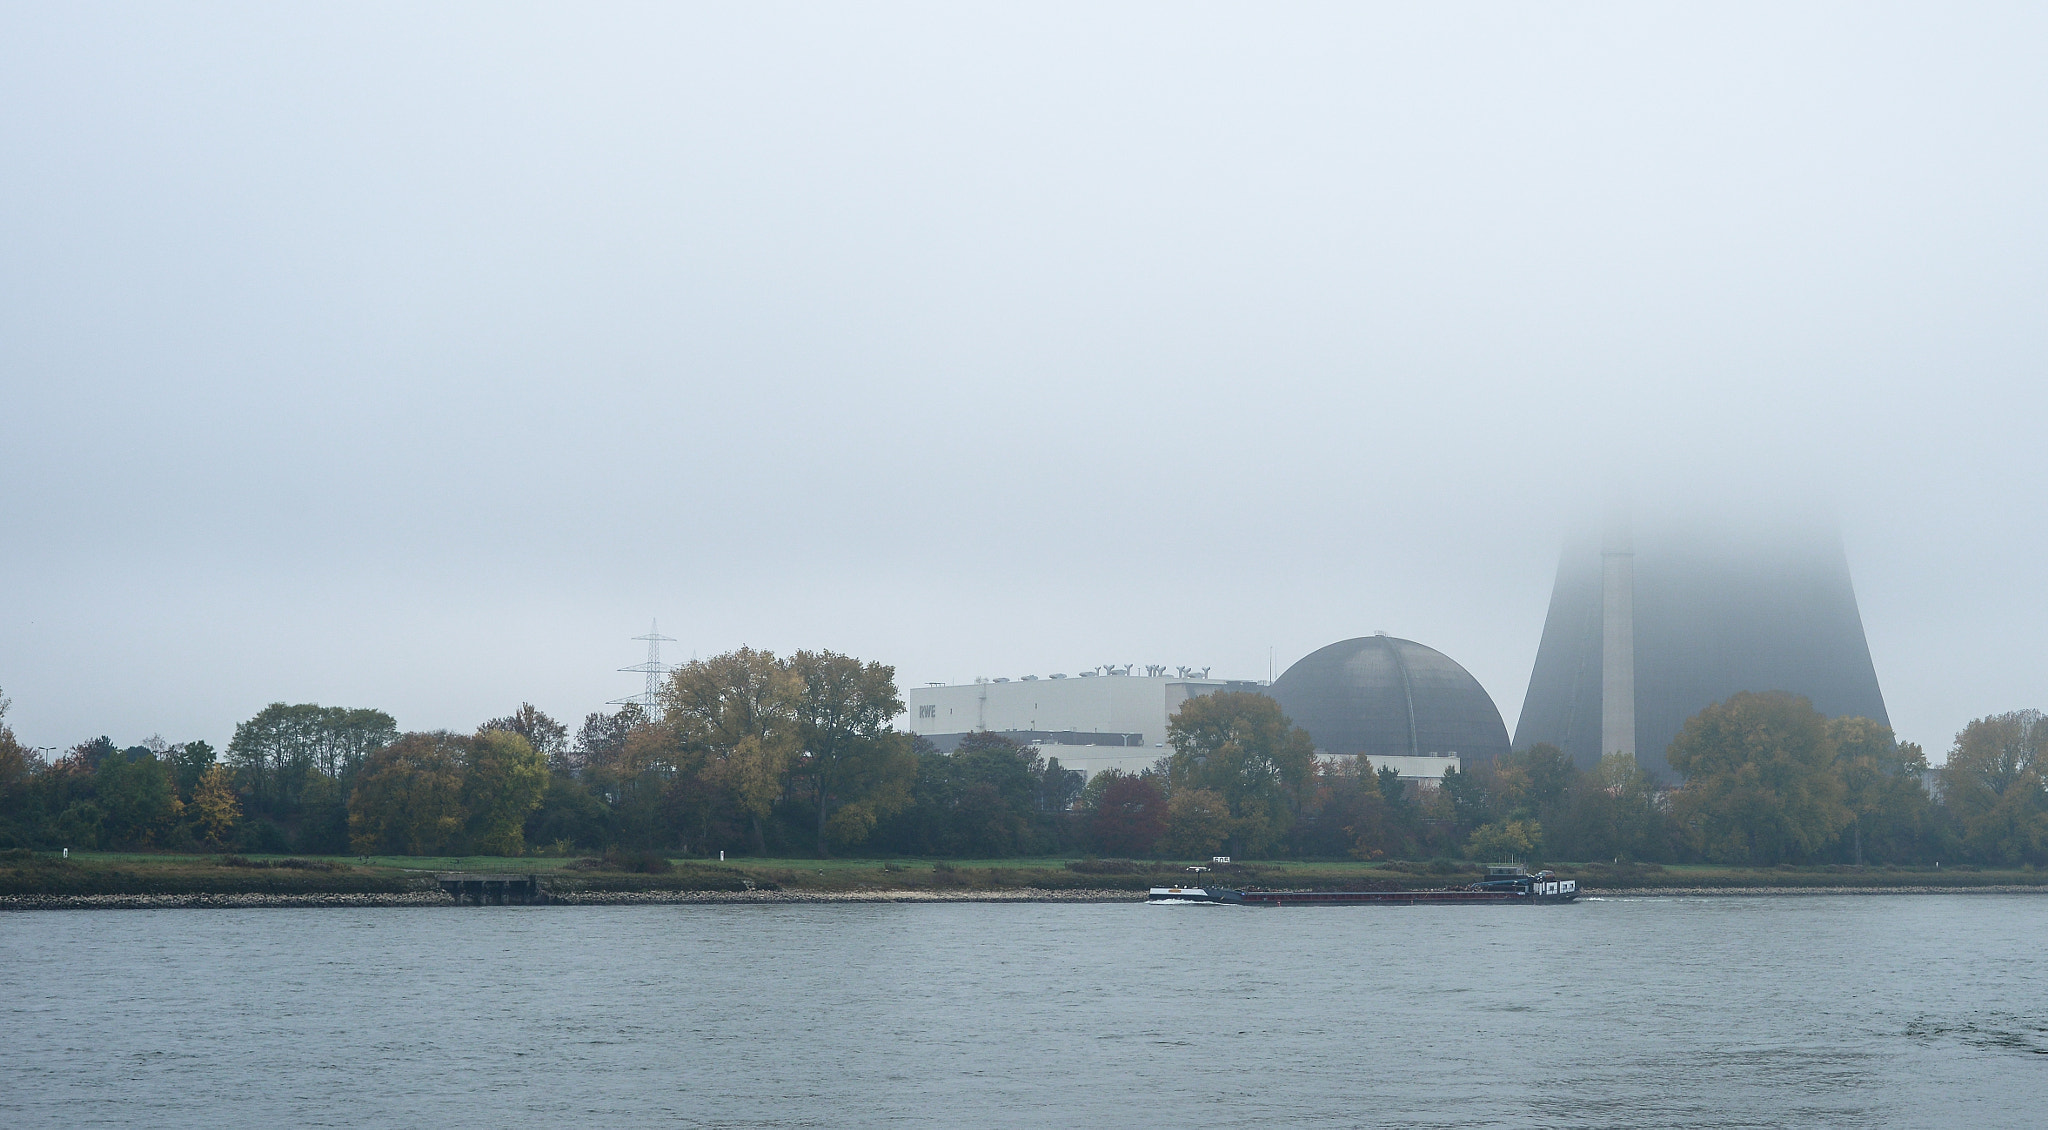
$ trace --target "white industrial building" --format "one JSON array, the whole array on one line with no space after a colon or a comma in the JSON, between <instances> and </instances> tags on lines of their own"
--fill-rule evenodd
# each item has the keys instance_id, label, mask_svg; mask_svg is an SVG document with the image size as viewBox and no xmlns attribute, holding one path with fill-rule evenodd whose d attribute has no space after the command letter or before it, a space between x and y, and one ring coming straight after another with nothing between
<instances>
[{"instance_id":1,"label":"white industrial building","mask_svg":"<svg viewBox=\"0 0 2048 1130\"><path fill-rule=\"evenodd\" d=\"M1044 748L1045 754L1090 776L1109 768L1136 774L1167 754L1166 731L1169 718L1187 699L1221 690L1265 690L1261 682L1207 678L1206 669L1107 666L1072 676L1061 674L977 680L969 684L933 684L903 690L907 713L897 721L900 728L925 738L948 753L969 733L985 731Z\"/></svg>"},{"instance_id":2,"label":"white industrial building","mask_svg":"<svg viewBox=\"0 0 2048 1130\"><path fill-rule=\"evenodd\" d=\"M1132 666L1103 667L1079 674L980 679L968 684L931 684L902 690L907 712L897 719L897 727L931 741L940 751L951 752L969 733L990 732L1040 748L1043 754L1089 776L1111 768L1138 774L1169 753L1166 733L1169 720L1187 699L1223 690L1268 692L1265 682L1208 678L1206 669ZM1373 766L1393 765L1406 780L1435 782L1447 768L1459 766L1457 754L1375 758Z\"/></svg>"}]
</instances>

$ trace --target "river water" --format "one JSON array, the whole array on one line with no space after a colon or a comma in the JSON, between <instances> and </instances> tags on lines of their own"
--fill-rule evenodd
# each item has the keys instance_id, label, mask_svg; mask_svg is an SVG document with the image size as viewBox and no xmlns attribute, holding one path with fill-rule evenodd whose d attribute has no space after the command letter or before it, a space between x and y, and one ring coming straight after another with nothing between
<instances>
[{"instance_id":1,"label":"river water","mask_svg":"<svg viewBox=\"0 0 2048 1130\"><path fill-rule=\"evenodd\" d=\"M0 1027L6 1063L0 1120L6 1126L1185 1126L2028 1126L2048 1118L2048 898L2031 894L1615 899L1568 906L1259 909L1129 904L849 904L403 909L77 911L0 913Z\"/></svg>"}]
</instances>

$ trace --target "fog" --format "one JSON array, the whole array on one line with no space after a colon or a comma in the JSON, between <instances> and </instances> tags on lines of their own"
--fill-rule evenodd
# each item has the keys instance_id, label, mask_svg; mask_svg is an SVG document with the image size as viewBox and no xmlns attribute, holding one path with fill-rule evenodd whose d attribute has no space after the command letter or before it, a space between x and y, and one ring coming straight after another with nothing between
<instances>
[{"instance_id":1,"label":"fog","mask_svg":"<svg viewBox=\"0 0 2048 1130\"><path fill-rule=\"evenodd\" d=\"M894 664L905 685L1154 662L1260 679L1325 643L1382 629L1465 663L1515 722L1563 538L1618 497L1643 515L1684 505L1821 515L1841 529L1893 724L1937 755L1970 717L2048 703L2043 360L2048 360L2047 14L2037 6L1096 6L60 6L0 8L0 680L24 743L227 737L271 700L385 708L406 728L467 727L529 701L569 722L637 689L638 635L658 616L675 658L738 647L830 648Z\"/></svg>"}]
</instances>

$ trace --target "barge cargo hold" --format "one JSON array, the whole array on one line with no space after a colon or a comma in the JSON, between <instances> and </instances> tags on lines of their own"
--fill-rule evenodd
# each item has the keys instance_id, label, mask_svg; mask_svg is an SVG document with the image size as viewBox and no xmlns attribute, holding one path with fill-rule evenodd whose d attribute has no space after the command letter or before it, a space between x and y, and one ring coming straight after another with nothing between
<instances>
[{"instance_id":1,"label":"barge cargo hold","mask_svg":"<svg viewBox=\"0 0 2048 1130\"><path fill-rule=\"evenodd\" d=\"M1349 891L1316 891L1230 890L1211 887L1151 887L1147 902L1164 903L1204 903L1257 906L1434 905L1570 903L1578 897L1576 880L1560 879L1547 870L1531 874L1515 864L1490 866L1485 880L1462 887L1425 890Z\"/></svg>"}]
</instances>

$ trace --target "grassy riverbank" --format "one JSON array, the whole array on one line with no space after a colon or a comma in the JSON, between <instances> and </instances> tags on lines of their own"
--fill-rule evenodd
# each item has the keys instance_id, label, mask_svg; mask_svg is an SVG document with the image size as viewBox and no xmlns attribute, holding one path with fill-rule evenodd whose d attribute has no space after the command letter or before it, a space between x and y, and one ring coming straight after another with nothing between
<instances>
[{"instance_id":1,"label":"grassy riverbank","mask_svg":"<svg viewBox=\"0 0 2048 1130\"><path fill-rule=\"evenodd\" d=\"M666 892L769 892L829 894L1130 891L1191 878L1185 863L1054 858L938 861L870 859L750 859L725 862L634 856L587 859L520 857L315 857L78 853L65 860L52 853L0 853L0 896L203 895L409 895L435 892L434 873L451 871L540 873L547 889L565 896ZM2048 872L1969 868L1814 867L1740 868L1699 865L1560 864L1549 865L1565 877L1577 878L1587 890L1944 889L2048 887ZM1231 886L1294 889L1414 889L1460 884L1477 876L1476 866L1440 863L1270 862L1224 867L1199 875L1201 881Z\"/></svg>"}]
</instances>

